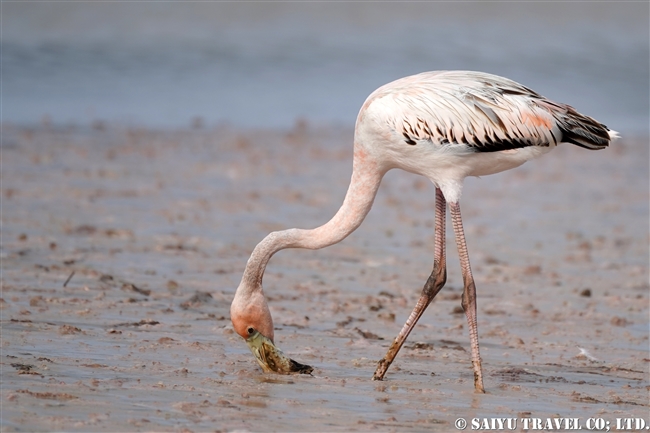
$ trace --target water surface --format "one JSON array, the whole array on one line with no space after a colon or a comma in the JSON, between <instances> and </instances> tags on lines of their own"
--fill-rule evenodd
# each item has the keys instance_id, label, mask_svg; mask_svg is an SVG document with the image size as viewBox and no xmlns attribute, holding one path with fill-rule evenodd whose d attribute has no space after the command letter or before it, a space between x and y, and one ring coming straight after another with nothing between
<instances>
[{"instance_id":1,"label":"water surface","mask_svg":"<svg viewBox=\"0 0 650 433\"><path fill-rule=\"evenodd\" d=\"M187 126L199 117L209 124L225 122L240 126L289 127L300 117L319 123L352 125L366 96L377 87L399 77L428 70L451 69L481 70L510 77L549 97L571 104L618 131L647 132L649 64L648 3L562 2L523 4L509 2L449 3L285 3L263 4L257 3L48 2L2 4L3 120L21 123L39 122L44 117L56 123L86 123L98 120L163 127Z\"/></svg>"}]
</instances>

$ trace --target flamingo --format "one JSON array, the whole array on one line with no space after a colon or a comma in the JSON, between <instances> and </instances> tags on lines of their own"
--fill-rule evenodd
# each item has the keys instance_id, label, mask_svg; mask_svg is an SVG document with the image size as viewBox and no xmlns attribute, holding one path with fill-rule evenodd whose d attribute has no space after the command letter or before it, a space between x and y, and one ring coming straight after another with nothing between
<instances>
[{"instance_id":1,"label":"flamingo","mask_svg":"<svg viewBox=\"0 0 650 433\"><path fill-rule=\"evenodd\" d=\"M449 206L461 267L464 286L461 304L468 322L475 391L485 393L477 325L476 288L470 265L459 204L464 177L493 174L517 167L527 161L545 154L561 143L569 143L591 150L605 149L619 135L593 118L580 114L572 106L554 102L512 80L487 73L467 71L434 71L401 78L377 89L367 98L357 117L354 136L353 170L349 187L341 207L326 224L311 230L294 228L270 233L253 250L235 294L230 313L234 330L245 339L265 371L287 372L295 370L289 366L268 365L267 354L273 351L274 327L262 286L263 275L270 258L280 250L288 248L320 249L342 241L360 225L370 210L383 177L391 169L398 168L427 177L435 186L435 225L433 269L424 286L418 302L383 359L379 361L372 380L382 380L401 347L425 310L446 283L445 221L446 210ZM296 371L311 372L311 367L298 364ZM279 352L279 358L288 365L294 363Z\"/></svg>"}]
</instances>

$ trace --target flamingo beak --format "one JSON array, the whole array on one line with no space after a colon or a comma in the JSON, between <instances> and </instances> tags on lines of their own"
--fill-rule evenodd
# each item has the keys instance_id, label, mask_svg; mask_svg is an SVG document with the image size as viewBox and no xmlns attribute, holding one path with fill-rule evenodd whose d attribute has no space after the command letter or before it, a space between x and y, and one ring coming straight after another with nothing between
<instances>
[{"instance_id":1,"label":"flamingo beak","mask_svg":"<svg viewBox=\"0 0 650 433\"><path fill-rule=\"evenodd\" d=\"M261 368L265 372L275 372L281 374L290 374L294 373L311 374L313 367L299 363L289 358L278 348L274 344L271 340L263 335L258 331L251 328L252 332L249 331L249 336L246 340L246 342Z\"/></svg>"}]
</instances>

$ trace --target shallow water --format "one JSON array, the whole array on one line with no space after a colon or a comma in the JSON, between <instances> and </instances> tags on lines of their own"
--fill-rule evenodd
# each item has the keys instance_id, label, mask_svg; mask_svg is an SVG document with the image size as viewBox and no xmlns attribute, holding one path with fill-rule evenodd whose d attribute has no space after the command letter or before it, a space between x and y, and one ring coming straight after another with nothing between
<instances>
[{"instance_id":1,"label":"shallow water","mask_svg":"<svg viewBox=\"0 0 650 433\"><path fill-rule=\"evenodd\" d=\"M276 343L292 358L315 367L314 376L281 376L262 373L242 339L232 332L228 309L251 249L271 230L321 225L336 211L345 193L351 170L351 129L316 128L305 125L289 131L214 129L193 130L5 128L3 132L2 285L2 431L423 431L449 431L458 417L579 417L584 429L587 418L648 418L648 140L627 138L609 149L593 153L566 144L539 160L502 174L467 181L463 199L464 222L477 285L480 338L487 394L474 394L465 318L458 311L462 284L451 229L448 233L449 281L418 324L382 383L370 381L376 365L412 309L432 263L434 188L419 177L400 172L389 172L365 224L340 244L320 251L284 250L272 258L263 281L276 325Z\"/></svg>"},{"instance_id":2,"label":"shallow water","mask_svg":"<svg viewBox=\"0 0 650 433\"><path fill-rule=\"evenodd\" d=\"M510 77L553 99L571 104L617 131L647 134L650 63L648 4L644 2L515 2L333 3L291 3L47 2L3 3L2 25L3 97L3 121L30 124L44 120L58 124L87 124L98 121L160 127L184 127L201 122L210 126L224 122L244 127L291 127L298 117L322 124L352 125L365 98L378 86L403 76L429 70L452 69L480 70Z\"/></svg>"}]
</instances>

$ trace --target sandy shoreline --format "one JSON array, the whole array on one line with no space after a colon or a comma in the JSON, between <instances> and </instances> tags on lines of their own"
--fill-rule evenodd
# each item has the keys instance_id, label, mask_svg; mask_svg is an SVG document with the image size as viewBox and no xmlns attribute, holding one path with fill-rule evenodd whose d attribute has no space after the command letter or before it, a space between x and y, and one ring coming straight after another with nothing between
<instances>
[{"instance_id":1,"label":"sandy shoreline","mask_svg":"<svg viewBox=\"0 0 650 433\"><path fill-rule=\"evenodd\" d=\"M2 417L1 431L425 431L449 431L458 417L562 417L601 418L614 424L616 418L648 416L649 349L648 224L648 138L625 137L609 149L593 153L568 144L511 172L467 181L462 204L478 295L479 326L487 395L474 394L465 318L458 311L461 280L451 229L448 234L449 283L423 317L383 382L370 381L374 368L407 317L431 268L435 193L427 180L402 172L389 172L365 224L341 244L319 251L282 250L270 262L264 283L276 324L276 342L290 356L315 367L314 376L275 376L261 373L245 344L231 329L228 308L251 249L271 230L321 225L333 215L343 199L351 172L352 130L299 125L291 131L213 129L157 131L97 124L95 129L4 128L2 143Z\"/></svg>"}]
</instances>

